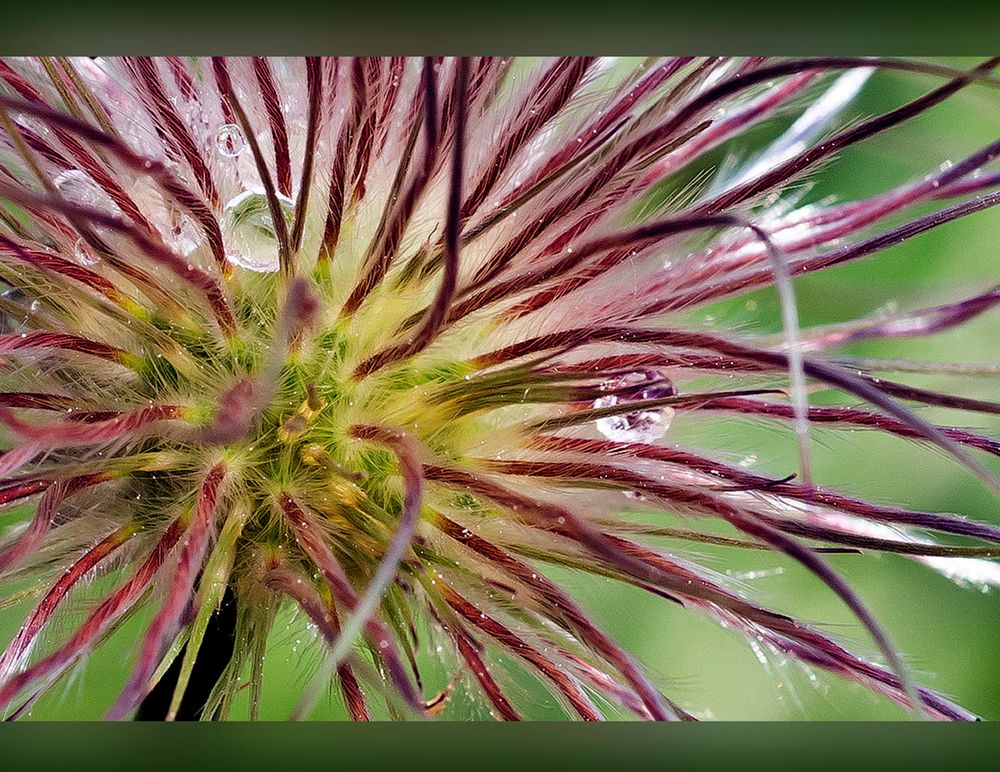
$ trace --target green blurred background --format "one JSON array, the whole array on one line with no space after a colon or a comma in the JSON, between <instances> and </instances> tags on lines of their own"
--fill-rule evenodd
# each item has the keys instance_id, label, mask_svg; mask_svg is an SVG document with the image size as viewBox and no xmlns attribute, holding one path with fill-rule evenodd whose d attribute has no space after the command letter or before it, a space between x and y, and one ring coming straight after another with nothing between
<instances>
[{"instance_id":1,"label":"green blurred background","mask_svg":"<svg viewBox=\"0 0 1000 772\"><path fill-rule=\"evenodd\" d=\"M569 573L552 571L620 642L642 660L670 696L701 715L722 719L905 719L903 710L855 685L772 658L763 664L743 639L696 615L632 589ZM875 612L922 681L989 719L1000 719L1000 624L1000 592L959 587L926 567L898 556L843 555L830 558ZM997 245L1000 211L988 211L941 228L865 261L799 280L796 284L802 325L831 323L894 308L916 308L966 297L997 283L1000 273ZM977 519L1000 523L995 500L980 483L935 450L865 432L814 432L814 462L817 481L887 503L962 514ZM925 173L995 140L1000 132L1000 95L994 89L973 87L912 122L851 149L811 178L816 184L807 199L860 197ZM874 647L843 606L822 583L773 554L697 547L687 552L708 567L740 577L763 572L746 583L760 601L815 622L865 653ZM149 619L147 611L120 630L82 667L36 704L31 719L96 719L110 706L127 676L138 626ZM797 468L793 437L788 427L746 422L676 420L669 439L753 462L754 470L781 475ZM277 624L267 659L262 719L283 719L290 713L316 659L302 620L287 615ZM925 340L859 345L853 352L871 356L996 363L1000 352L1000 315L995 310L965 328ZM773 290L703 308L692 321L754 333L778 332L780 325ZM840 116L843 121L886 110L920 94L937 82L922 76L875 73L858 99ZM515 694L528 703L525 712L535 718L561 718L561 709L528 676L513 675ZM937 377L910 380L957 393L997 398L996 381ZM981 426L996 437L1000 423L992 417L926 409L926 416L957 425ZM443 716L454 719L482 717L485 711L459 689ZM8 641L30 608L24 603L0 610L0 641ZM788 123L782 118L726 149L738 152L766 139ZM313 714L316 719L345 718L339 695L333 694ZM81 616L63 617L55 633L64 635ZM246 715L245 692L234 717ZM999 472L997 458L985 462ZM947 60L967 67L968 60Z\"/></svg>"}]
</instances>

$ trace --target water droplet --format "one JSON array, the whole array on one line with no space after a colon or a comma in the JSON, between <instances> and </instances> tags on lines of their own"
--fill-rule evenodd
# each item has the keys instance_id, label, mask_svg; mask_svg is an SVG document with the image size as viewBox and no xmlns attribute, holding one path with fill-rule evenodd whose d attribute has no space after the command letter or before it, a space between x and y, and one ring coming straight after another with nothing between
<instances>
[{"instance_id":1,"label":"water droplet","mask_svg":"<svg viewBox=\"0 0 1000 772\"><path fill-rule=\"evenodd\" d=\"M191 254L199 245L202 239L202 232L189 216L174 212L169 225L169 234L165 239L174 251L180 255L185 257Z\"/></svg>"},{"instance_id":2,"label":"water droplet","mask_svg":"<svg viewBox=\"0 0 1000 772\"><path fill-rule=\"evenodd\" d=\"M70 202L78 205L97 209L107 214L118 215L120 210L108 194L86 173L77 169L70 169L59 174L54 180L54 184L61 194Z\"/></svg>"},{"instance_id":3,"label":"water droplet","mask_svg":"<svg viewBox=\"0 0 1000 772\"><path fill-rule=\"evenodd\" d=\"M752 581L758 579L782 575L785 570L781 567L774 567L776 568L752 570L754 571L737 572L727 571L727 575L731 576L741 581Z\"/></svg>"},{"instance_id":4,"label":"water droplet","mask_svg":"<svg viewBox=\"0 0 1000 772\"><path fill-rule=\"evenodd\" d=\"M280 269L276 236L266 196L261 189L250 189L236 196L226 203L224 208L227 215L224 231L227 257L233 264L259 273L273 273ZM290 225L294 212L294 203L290 198L277 194L287 225Z\"/></svg>"},{"instance_id":5,"label":"water droplet","mask_svg":"<svg viewBox=\"0 0 1000 772\"><path fill-rule=\"evenodd\" d=\"M240 127L234 124L223 124L217 132L215 140L217 149L220 154L226 157L236 157L243 153L247 146L246 139Z\"/></svg>"},{"instance_id":6,"label":"water droplet","mask_svg":"<svg viewBox=\"0 0 1000 772\"><path fill-rule=\"evenodd\" d=\"M73 248L75 260L81 265L86 266L92 266L98 263L99 259L94 256L82 238L76 241Z\"/></svg>"},{"instance_id":7,"label":"water droplet","mask_svg":"<svg viewBox=\"0 0 1000 772\"><path fill-rule=\"evenodd\" d=\"M675 412L671 407L656 407L598 418L595 425L600 433L612 440L630 442L652 442L664 437ZM605 380L599 388L608 394L595 400L593 407L597 409L672 396L677 393L670 380L652 370L643 369Z\"/></svg>"}]
</instances>

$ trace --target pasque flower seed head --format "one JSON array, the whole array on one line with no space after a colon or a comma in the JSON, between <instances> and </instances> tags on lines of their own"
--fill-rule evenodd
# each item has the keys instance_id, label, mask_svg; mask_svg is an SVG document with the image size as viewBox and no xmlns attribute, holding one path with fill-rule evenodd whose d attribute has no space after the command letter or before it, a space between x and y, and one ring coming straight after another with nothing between
<instances>
[{"instance_id":1,"label":"pasque flower seed head","mask_svg":"<svg viewBox=\"0 0 1000 772\"><path fill-rule=\"evenodd\" d=\"M793 278L866 257L1000 202L999 143L861 200L799 204L804 179L843 150L912 120L967 89L993 97L995 59L968 70L894 59L662 58L633 63L582 57L519 61L503 58L38 58L0 61L0 421L2 425L0 581L34 606L0 655L0 707L16 717L143 607L148 613L109 718L128 718L155 690L167 687L164 717L183 717L188 694L201 718L225 718L247 684L252 717L259 711L265 646L282 609L296 607L309 622L319 656L299 683L297 716L306 716L331 682L355 719L449 714L449 695L460 682L498 719L532 718L506 671L521 669L546 687L572 717L686 719L696 710L649 673L548 573L552 566L627 583L720 623L762 649L854 681L922 716L968 720L973 714L918 684L880 623L841 576L828 552L900 552L958 579L994 585L999 526L868 501L820 484L810 469L811 429L868 430L935 445L998 490L984 458L1000 455L999 443L976 431L932 424L916 410L921 404L996 415L998 404L887 380L903 363L844 362L841 346L864 340L924 336L960 325L997 305L996 288L943 305L811 330L799 326ZM809 569L847 606L880 653L863 657L817 627L766 605L684 549L705 543L778 554ZM675 429L713 414L785 425L802 461L796 474L775 478L674 439ZM777 289L785 334L775 340L692 323L692 308L767 286ZM844 110L878 67L935 83L913 102L848 125ZM760 152L710 171L709 154L778 116L789 118ZM223 616L233 648L207 683L199 665ZM428 649L450 676L444 691L426 685L421 669ZM819 389L841 394L854 404L811 399Z\"/></svg>"}]
</instances>

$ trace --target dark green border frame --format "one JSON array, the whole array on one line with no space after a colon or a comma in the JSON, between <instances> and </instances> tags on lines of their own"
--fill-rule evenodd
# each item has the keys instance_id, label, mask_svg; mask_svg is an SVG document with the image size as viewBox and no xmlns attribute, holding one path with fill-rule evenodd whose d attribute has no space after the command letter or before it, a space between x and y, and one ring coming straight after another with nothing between
<instances>
[{"instance_id":1,"label":"dark green border frame","mask_svg":"<svg viewBox=\"0 0 1000 772\"><path fill-rule=\"evenodd\" d=\"M233 0L116 5L51 0L5 7L0 18L0 54L193 53L258 54L353 53L604 53L609 54L710 53L951 55L995 53L1000 46L1000 8L969 0L891 2L848 0L808 4L780 1L753 3L627 0L602 4L529 2L517 0L487 5L470 1L347 4L334 0L321 8L287 0L260 7ZM807 770L930 769L995 769L1000 757L1000 725L934 726L923 724L730 724L663 726L617 725L597 726L536 724L516 726L465 724L391 725L185 725L44 723L0 726L0 764L4 770L52 768L74 770L185 770L195 767L229 770L371 769L396 768L404 770L569 768L629 771L643 769Z\"/></svg>"},{"instance_id":2,"label":"dark green border frame","mask_svg":"<svg viewBox=\"0 0 1000 772\"><path fill-rule=\"evenodd\" d=\"M0 51L4 53L51 53L89 55L98 53L337 54L487 54L601 53L606 54L821 54L974 55L994 53L1000 36L1000 5L986 0L847 0L740 2L732 0L618 0L614 2L521 0L490 2L483 0L372 0L350 3L343 0L277 0L268 4L236 0L177 0L167 3L106 3L54 0L35 2L6 3L0 17Z\"/></svg>"},{"instance_id":3,"label":"dark green border frame","mask_svg":"<svg viewBox=\"0 0 1000 772\"><path fill-rule=\"evenodd\" d=\"M792 769L808 772L856 772L886 768L944 770L995 770L1000 740L999 725L855 724L787 724L783 723L671 725L613 724L606 725L536 724L509 725L461 724L350 725L346 724L176 725L49 723L0 728L0 762L6 770L60 769L64 770L114 772L118 770L153 772L193 769L240 770L260 769L295 772L309 769L352 770L398 769L407 771L564 769L633 772L646 769L760 771Z\"/></svg>"}]
</instances>

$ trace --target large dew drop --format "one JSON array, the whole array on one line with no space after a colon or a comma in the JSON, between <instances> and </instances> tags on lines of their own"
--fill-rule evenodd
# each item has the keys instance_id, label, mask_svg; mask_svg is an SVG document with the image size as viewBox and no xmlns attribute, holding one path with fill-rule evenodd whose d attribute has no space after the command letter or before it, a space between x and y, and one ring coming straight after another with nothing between
<instances>
[{"instance_id":1,"label":"large dew drop","mask_svg":"<svg viewBox=\"0 0 1000 772\"><path fill-rule=\"evenodd\" d=\"M653 442L663 437L668 429L675 411L671 407L644 408L597 419L596 426L601 434L612 440L626 442ZM673 396L676 392L671 380L651 370L642 369L606 380L600 386L601 391L609 392L593 402L593 407L598 409Z\"/></svg>"},{"instance_id":2,"label":"large dew drop","mask_svg":"<svg viewBox=\"0 0 1000 772\"><path fill-rule=\"evenodd\" d=\"M266 196L262 190L250 189L236 196L225 204L226 219L224 233L227 259L235 265L260 273L274 273L280 268L276 236ZM291 224L295 203L287 197L276 194L287 224Z\"/></svg>"}]
</instances>

